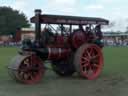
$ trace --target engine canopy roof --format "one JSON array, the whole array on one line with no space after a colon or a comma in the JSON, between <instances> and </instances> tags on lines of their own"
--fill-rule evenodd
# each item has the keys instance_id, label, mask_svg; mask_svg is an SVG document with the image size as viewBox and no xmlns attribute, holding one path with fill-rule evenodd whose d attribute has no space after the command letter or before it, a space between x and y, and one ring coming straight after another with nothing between
<instances>
[{"instance_id":1,"label":"engine canopy roof","mask_svg":"<svg viewBox=\"0 0 128 96\"><path fill-rule=\"evenodd\" d=\"M72 16L58 15L42 14L44 15L40 15L40 19L39 22L43 24L63 24L70 25L68 24L75 25L80 25L93 24L108 25L109 23L109 21L105 19L102 18L88 17ZM35 16L30 19L32 23L35 23L36 21L36 17Z\"/></svg>"}]
</instances>

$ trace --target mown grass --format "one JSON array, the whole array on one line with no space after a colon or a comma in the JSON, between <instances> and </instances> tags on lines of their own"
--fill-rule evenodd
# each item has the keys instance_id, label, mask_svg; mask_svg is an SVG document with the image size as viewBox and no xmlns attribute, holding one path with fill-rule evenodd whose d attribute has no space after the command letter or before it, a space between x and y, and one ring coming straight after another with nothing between
<instances>
[{"instance_id":1,"label":"mown grass","mask_svg":"<svg viewBox=\"0 0 128 96\"><path fill-rule=\"evenodd\" d=\"M103 53L104 51L104 60L105 64L104 62L104 68L103 73L108 74L108 75L113 73L116 74L128 74L128 47L107 47L109 48L104 48Z\"/></svg>"},{"instance_id":2,"label":"mown grass","mask_svg":"<svg viewBox=\"0 0 128 96\"><path fill-rule=\"evenodd\" d=\"M103 71L101 75L98 79L91 81L86 80L78 77L79 76L74 76L69 78L65 78L59 77L56 75L51 71L47 71L41 82L37 84L33 85L26 85L18 83L11 79L8 74L7 70L7 66L10 62L11 58L17 54L17 50L19 49L15 48L11 47L12 48L0 48L0 96L74 96L100 96L127 96L128 94L128 76L127 78L128 70L128 48L126 47L111 47L105 48L103 49L104 57L104 62L105 60Z\"/></svg>"}]
</instances>

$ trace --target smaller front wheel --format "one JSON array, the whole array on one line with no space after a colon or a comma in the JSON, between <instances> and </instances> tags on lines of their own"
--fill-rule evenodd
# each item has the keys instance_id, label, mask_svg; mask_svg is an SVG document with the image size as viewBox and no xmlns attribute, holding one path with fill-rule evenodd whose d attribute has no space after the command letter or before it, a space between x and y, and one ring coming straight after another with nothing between
<instances>
[{"instance_id":1,"label":"smaller front wheel","mask_svg":"<svg viewBox=\"0 0 128 96\"><path fill-rule=\"evenodd\" d=\"M8 67L9 71L9 74L16 80L26 84L33 84L39 82L41 80L42 76L44 73L44 69L42 60L34 54L30 55L26 55L28 56L24 55L26 56L22 55L19 55L14 58L11 63Z\"/></svg>"},{"instance_id":2,"label":"smaller front wheel","mask_svg":"<svg viewBox=\"0 0 128 96\"><path fill-rule=\"evenodd\" d=\"M103 57L101 48L94 44L85 44L83 45L77 50L75 55L74 62L76 70L80 75L81 76L90 80L92 80L96 78L100 75L103 65Z\"/></svg>"}]
</instances>

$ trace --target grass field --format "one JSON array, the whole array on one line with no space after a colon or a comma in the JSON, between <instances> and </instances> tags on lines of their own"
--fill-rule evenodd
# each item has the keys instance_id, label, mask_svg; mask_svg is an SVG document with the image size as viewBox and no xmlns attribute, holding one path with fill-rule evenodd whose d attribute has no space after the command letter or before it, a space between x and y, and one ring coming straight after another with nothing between
<instances>
[{"instance_id":1,"label":"grass field","mask_svg":"<svg viewBox=\"0 0 128 96\"><path fill-rule=\"evenodd\" d=\"M0 96L128 96L128 48L126 47L119 47L117 48L111 47L107 48L104 48L103 52L104 54L104 66L103 71L101 75L98 79L91 81L86 80L82 79L77 76L74 76L69 78L65 78L59 77L51 71L47 71L41 82L37 84L33 85L26 85L18 83L12 80L8 75L7 69L7 65L10 63L10 59L14 56L16 55L18 49L16 48L0 48Z\"/></svg>"}]
</instances>

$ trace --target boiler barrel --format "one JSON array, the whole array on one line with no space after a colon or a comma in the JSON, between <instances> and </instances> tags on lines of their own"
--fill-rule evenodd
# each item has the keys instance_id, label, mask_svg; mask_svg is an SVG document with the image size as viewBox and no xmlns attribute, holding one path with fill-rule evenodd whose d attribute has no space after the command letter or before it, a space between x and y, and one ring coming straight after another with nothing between
<instances>
[{"instance_id":1,"label":"boiler barrel","mask_svg":"<svg viewBox=\"0 0 128 96\"><path fill-rule=\"evenodd\" d=\"M56 60L63 59L69 56L70 52L70 49L64 48L53 48L47 47L49 48L43 48L39 50L37 50L37 54L40 55L41 58L43 59L52 60Z\"/></svg>"}]
</instances>

